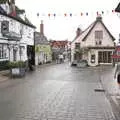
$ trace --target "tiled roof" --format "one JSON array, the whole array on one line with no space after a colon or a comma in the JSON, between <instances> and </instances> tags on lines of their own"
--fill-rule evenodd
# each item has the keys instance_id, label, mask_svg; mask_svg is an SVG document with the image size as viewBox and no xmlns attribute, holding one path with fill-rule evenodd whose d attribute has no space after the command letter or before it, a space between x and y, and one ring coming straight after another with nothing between
<instances>
[{"instance_id":1,"label":"tiled roof","mask_svg":"<svg viewBox=\"0 0 120 120\"><path fill-rule=\"evenodd\" d=\"M21 23L33 28L36 28L28 19L27 17L26 20L24 20L19 16L20 12L21 14L25 12L26 11L19 9L16 5L17 11L16 12L16 16L12 16L6 13L4 9L0 6L0 14L7 17L11 18Z\"/></svg>"},{"instance_id":2,"label":"tiled roof","mask_svg":"<svg viewBox=\"0 0 120 120\"><path fill-rule=\"evenodd\" d=\"M47 36L45 36L42 34L38 32L35 32L35 44L37 45L38 44L42 44L46 45L50 44L46 37Z\"/></svg>"},{"instance_id":3,"label":"tiled roof","mask_svg":"<svg viewBox=\"0 0 120 120\"><path fill-rule=\"evenodd\" d=\"M119 3L115 10L116 12L120 12L120 3Z\"/></svg>"},{"instance_id":4,"label":"tiled roof","mask_svg":"<svg viewBox=\"0 0 120 120\"><path fill-rule=\"evenodd\" d=\"M102 21L101 18L98 17L96 20L97 21L95 21L86 29L85 29L77 39L80 40L81 41L85 41L88 36L91 32L97 23L100 22L104 27L114 42L115 39L109 31ZM74 42L76 39L75 39L71 42Z\"/></svg>"},{"instance_id":5,"label":"tiled roof","mask_svg":"<svg viewBox=\"0 0 120 120\"><path fill-rule=\"evenodd\" d=\"M78 38L77 39L82 40L85 38L85 37L89 32L92 28L94 24L93 22L90 26L83 31L82 32ZM76 39L75 39L71 42L74 42Z\"/></svg>"},{"instance_id":6,"label":"tiled roof","mask_svg":"<svg viewBox=\"0 0 120 120\"><path fill-rule=\"evenodd\" d=\"M59 47L57 48L61 47L65 47L68 43L68 41L64 40L66 41L50 41L52 47Z\"/></svg>"}]
</instances>

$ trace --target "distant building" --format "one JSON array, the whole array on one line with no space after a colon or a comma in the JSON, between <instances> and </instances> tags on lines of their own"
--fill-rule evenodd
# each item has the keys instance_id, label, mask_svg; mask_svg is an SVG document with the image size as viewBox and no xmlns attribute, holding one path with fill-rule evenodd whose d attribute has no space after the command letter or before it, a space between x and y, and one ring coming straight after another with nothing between
<instances>
[{"instance_id":1,"label":"distant building","mask_svg":"<svg viewBox=\"0 0 120 120\"><path fill-rule=\"evenodd\" d=\"M98 16L96 19L88 28L81 32L81 34L76 38L72 41L71 46L71 64L76 64L82 59L86 60L87 61L89 66L96 66L100 64L112 64L112 57L111 57L115 48L115 43L114 41L115 39L106 27L103 22L101 16Z\"/></svg>"},{"instance_id":2,"label":"distant building","mask_svg":"<svg viewBox=\"0 0 120 120\"><path fill-rule=\"evenodd\" d=\"M55 40L50 40L50 42L52 50L52 56L53 60L56 60L59 54L63 54L65 59L66 57L67 59L68 47L68 40L57 40L59 41Z\"/></svg>"},{"instance_id":3,"label":"distant building","mask_svg":"<svg viewBox=\"0 0 120 120\"><path fill-rule=\"evenodd\" d=\"M52 53L50 43L47 39L47 38L44 34L44 26L43 21L41 21L40 28L40 32L35 32L35 61L36 65L37 65L50 62L52 61Z\"/></svg>"}]
</instances>

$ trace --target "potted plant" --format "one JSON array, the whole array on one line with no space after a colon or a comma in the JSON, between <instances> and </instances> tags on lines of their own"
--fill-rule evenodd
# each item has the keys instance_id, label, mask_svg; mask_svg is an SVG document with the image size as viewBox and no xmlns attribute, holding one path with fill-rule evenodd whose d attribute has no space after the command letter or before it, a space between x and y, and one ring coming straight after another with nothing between
<instances>
[{"instance_id":1,"label":"potted plant","mask_svg":"<svg viewBox=\"0 0 120 120\"><path fill-rule=\"evenodd\" d=\"M25 72L26 66L24 61L13 61L11 62L12 61L8 62L8 66L10 70L11 76L20 77L24 76L25 74Z\"/></svg>"}]
</instances>

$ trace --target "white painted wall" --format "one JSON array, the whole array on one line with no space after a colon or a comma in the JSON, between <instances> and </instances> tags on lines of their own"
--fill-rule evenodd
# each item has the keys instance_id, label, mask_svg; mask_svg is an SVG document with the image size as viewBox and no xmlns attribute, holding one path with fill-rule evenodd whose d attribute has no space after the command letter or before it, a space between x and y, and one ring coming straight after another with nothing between
<instances>
[{"instance_id":1,"label":"white painted wall","mask_svg":"<svg viewBox=\"0 0 120 120\"><path fill-rule=\"evenodd\" d=\"M102 45L99 46L114 46L114 42L112 40L110 36L106 30L100 22L97 22L97 23L89 35L85 41L81 43L81 46L85 47L90 46L96 46L95 32L95 31L102 30L103 32L103 36Z\"/></svg>"},{"instance_id":2,"label":"white painted wall","mask_svg":"<svg viewBox=\"0 0 120 120\"><path fill-rule=\"evenodd\" d=\"M34 35L35 29L28 26L24 24L20 23L20 22L8 17L1 15L0 16L0 29L1 27L1 22L5 20L9 21L9 31L17 33L19 35L21 35L21 31L22 31L22 35L20 40L14 41L16 40L11 41L13 40L7 41L9 40L3 40L4 38L7 39L7 38L2 36L1 31L0 32L0 43L9 43L11 47L10 54L10 60L13 61L13 48L15 45L16 43L18 47L17 54L17 60L20 60L19 47L20 46L24 46L25 48L23 51L23 53L21 57L21 61L22 60L24 61L28 59L27 56L27 45L34 45ZM9 54L9 51L8 52Z\"/></svg>"}]
</instances>

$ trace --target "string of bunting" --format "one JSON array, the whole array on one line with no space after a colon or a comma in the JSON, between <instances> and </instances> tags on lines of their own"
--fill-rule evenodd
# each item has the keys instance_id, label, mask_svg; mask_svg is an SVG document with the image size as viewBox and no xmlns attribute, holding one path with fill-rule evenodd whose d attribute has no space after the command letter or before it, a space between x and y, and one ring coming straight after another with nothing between
<instances>
[{"instance_id":1,"label":"string of bunting","mask_svg":"<svg viewBox=\"0 0 120 120\"><path fill-rule=\"evenodd\" d=\"M80 12L79 14L67 13L60 14L52 13L44 14L40 14L38 11L37 16L37 17L42 16L54 17L59 16L69 17L76 16L89 16L91 13L92 15L94 13L92 13L86 12ZM115 10L107 11L109 10L105 11L98 11L95 13L95 11L94 14L97 14L95 15L99 16L97 15L103 15L107 13L107 14L112 13L116 13Z\"/></svg>"}]
</instances>

